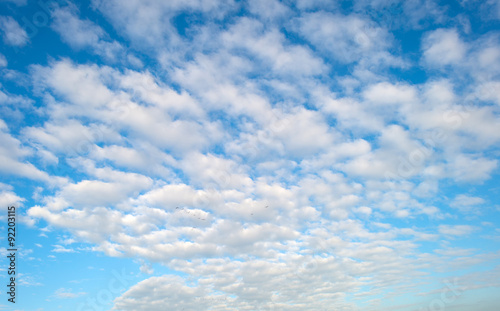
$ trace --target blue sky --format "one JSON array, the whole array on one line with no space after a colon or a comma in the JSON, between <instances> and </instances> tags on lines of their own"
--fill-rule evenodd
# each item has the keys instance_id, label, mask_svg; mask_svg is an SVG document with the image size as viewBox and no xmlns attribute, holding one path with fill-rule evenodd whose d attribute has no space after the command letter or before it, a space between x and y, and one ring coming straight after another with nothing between
<instances>
[{"instance_id":1,"label":"blue sky","mask_svg":"<svg viewBox=\"0 0 500 311\"><path fill-rule=\"evenodd\" d=\"M18 206L17 303L10 304L2 287L0 310L156 311L171 310L312 310L497 311L500 274L499 162L500 122L500 1L385 0L332 1L292 0L93 1L1 0L0 7L0 205L6 209L1 216L0 281L7 284L7 205Z\"/></svg>"}]
</instances>

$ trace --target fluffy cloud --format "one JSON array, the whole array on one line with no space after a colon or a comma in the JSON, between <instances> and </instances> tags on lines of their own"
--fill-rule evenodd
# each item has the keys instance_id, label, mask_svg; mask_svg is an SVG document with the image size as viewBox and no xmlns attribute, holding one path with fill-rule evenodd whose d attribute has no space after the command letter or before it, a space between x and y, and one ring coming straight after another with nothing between
<instances>
[{"instance_id":1,"label":"fluffy cloud","mask_svg":"<svg viewBox=\"0 0 500 311\"><path fill-rule=\"evenodd\" d=\"M79 254L85 250L67 245L77 242L90 244L87 250L113 257L133 258L147 277L115 298L113 310L159 310L170 304L174 309L197 310L201 305L214 310L302 310L306 309L369 310L389 309L384 303L393 299L417 301L400 309L418 309L426 303L414 294L425 288L437 288L438 273L456 275L479 264L490 263L499 255L486 249L464 249L458 241L486 241L475 235L487 196L479 192L497 175L496 147L500 139L498 112L498 38L492 33L472 37L448 25L433 25L444 20L442 9L433 1L357 1L347 7L324 1L265 2L201 1L93 1L89 12L72 5L53 7L51 27L70 48L66 57L51 57L47 63L30 66L32 94L14 95L11 81L1 85L2 111L21 114L17 122L0 121L0 171L10 178L20 177L41 185L30 200L14 187L0 184L0 204L29 204L25 217L33 226L48 225L57 232L63 230L70 235L53 244L52 253ZM400 11L409 24L408 28L383 19ZM75 299L81 294L62 288L54 296ZM456 210L470 218L471 223L457 223ZM482 275L476 277L485 286L497 286ZM413 28L409 39L400 35ZM365 9L377 8L383 17ZM12 20L4 17L3 27Z\"/></svg>"},{"instance_id":2,"label":"fluffy cloud","mask_svg":"<svg viewBox=\"0 0 500 311\"><path fill-rule=\"evenodd\" d=\"M55 94L70 103L56 102L48 106L49 111L55 119L70 117L82 118L89 117L94 120L93 129L89 131L74 122L74 126L82 127L82 138L73 141L88 145L88 149L92 148L97 139L108 140L116 139L120 143L120 137L116 135L116 131L127 131L131 138L143 139L161 148L166 148L180 152L205 148L211 142L219 140L222 135L217 121L212 122L202 119L193 120L192 116L193 112L186 114L186 110L178 100L184 97L187 102L191 101L194 108L198 105L187 96L179 94L172 91L160 91L171 98L162 96L161 102L150 92L148 102L135 102L131 99L134 89L130 92L124 91L113 91L109 88L108 83L123 83L123 87L130 88L130 79L133 73L124 76L108 67L100 68L82 65L77 66L68 61L64 60L48 68L37 68L37 74L41 87L52 89ZM45 133L39 133L40 129L31 129L27 134L32 136L47 137ZM147 82L148 75L137 77ZM53 128L54 124L46 124L47 130ZM185 114L183 119L178 118L181 111ZM185 137L181 142L177 137ZM158 136L159 131L164 134ZM64 144L60 141L55 143Z\"/></svg>"},{"instance_id":3,"label":"fluffy cloud","mask_svg":"<svg viewBox=\"0 0 500 311\"><path fill-rule=\"evenodd\" d=\"M0 169L4 174L8 174L46 182L46 183L56 185L61 185L65 183L67 179L60 177L51 177L48 173L37 168L36 166L29 162L24 161L25 158L33 154L33 150L22 145L20 141L13 137L8 132L8 125L2 120L0 120L0 140L1 144L0 151Z\"/></svg>"},{"instance_id":4,"label":"fluffy cloud","mask_svg":"<svg viewBox=\"0 0 500 311\"><path fill-rule=\"evenodd\" d=\"M423 54L425 61L432 65L438 66L449 65L454 65L460 63L463 59L466 52L466 46L459 36L458 32L454 29L439 29L427 34L423 41Z\"/></svg>"},{"instance_id":5,"label":"fluffy cloud","mask_svg":"<svg viewBox=\"0 0 500 311\"><path fill-rule=\"evenodd\" d=\"M485 180L490 178L492 172L497 168L498 162L497 160L492 160L485 158L479 158L471 156L463 155L459 155L451 162L449 164L450 175L451 175L458 181L464 182L465 181L480 181Z\"/></svg>"},{"instance_id":6,"label":"fluffy cloud","mask_svg":"<svg viewBox=\"0 0 500 311\"><path fill-rule=\"evenodd\" d=\"M222 40L229 48L234 49L243 48L263 61L265 66L282 75L290 76L290 74L301 75L312 75L321 73L326 69L323 61L313 55L311 50L297 45L286 44L285 38L277 29L265 30L262 23L256 20L248 19L242 19L227 32L222 35Z\"/></svg>"},{"instance_id":7,"label":"fluffy cloud","mask_svg":"<svg viewBox=\"0 0 500 311\"><path fill-rule=\"evenodd\" d=\"M162 277L154 277L146 280L136 285L130 289L121 297L115 302L115 309L122 310L151 310L150 303L154 301L153 305L163 306L168 305L177 309L181 308L187 310L196 310L202 302L199 297L203 297L205 293L202 289L185 285L181 277L177 276L164 276ZM152 297L148 295L150 292L158 293ZM213 301L217 301L219 297L214 297ZM225 299L220 300L222 306ZM163 294L169 292L168 296ZM144 299L148 299L147 303Z\"/></svg>"},{"instance_id":8,"label":"fluffy cloud","mask_svg":"<svg viewBox=\"0 0 500 311\"><path fill-rule=\"evenodd\" d=\"M375 85L371 85L365 90L364 95L365 99L371 102L382 105L401 105L407 103L414 103L417 99L417 95L415 89L410 86L401 85L401 86L396 85L392 85L386 82L382 82Z\"/></svg>"},{"instance_id":9,"label":"fluffy cloud","mask_svg":"<svg viewBox=\"0 0 500 311\"><path fill-rule=\"evenodd\" d=\"M133 41L134 45L141 46L145 45L153 49L158 53L167 51L160 51L164 48L172 52L182 50L188 51L189 47L182 39L178 32L182 27L177 28L172 19L183 12L191 10L200 14L208 14L216 18L223 18L227 12L235 9L235 4L232 0L211 1L199 0L186 2L184 1L170 1L166 3L154 0L142 1L131 1L124 3L121 1L110 1L92 0L93 6L109 18L117 30ZM179 60L178 55L167 55L171 53L167 53L163 55L170 60L175 61Z\"/></svg>"},{"instance_id":10,"label":"fluffy cloud","mask_svg":"<svg viewBox=\"0 0 500 311\"><path fill-rule=\"evenodd\" d=\"M78 11L74 5L62 8L58 7L52 13L53 22L51 27L61 35L62 39L75 49L83 49L88 48L93 49L95 53L109 60L116 60L123 52L123 47L118 42L110 40L106 40L106 34L102 28L88 20L82 20L77 16Z\"/></svg>"},{"instance_id":11,"label":"fluffy cloud","mask_svg":"<svg viewBox=\"0 0 500 311\"><path fill-rule=\"evenodd\" d=\"M2 204L2 206L21 206L23 201L25 201L25 199L21 197L20 197L13 192L11 191L13 190L11 186L1 183L0 184L0 204Z\"/></svg>"},{"instance_id":12,"label":"fluffy cloud","mask_svg":"<svg viewBox=\"0 0 500 311\"><path fill-rule=\"evenodd\" d=\"M389 52L393 39L386 29L379 27L372 21L368 19L364 19L354 14L346 16L322 12L317 12L305 14L297 20L297 27L300 34L318 49L324 53L326 57L340 63L346 63L359 62L366 65L373 66L387 66L402 67L406 66L404 61L398 57L396 57Z\"/></svg>"}]
</instances>

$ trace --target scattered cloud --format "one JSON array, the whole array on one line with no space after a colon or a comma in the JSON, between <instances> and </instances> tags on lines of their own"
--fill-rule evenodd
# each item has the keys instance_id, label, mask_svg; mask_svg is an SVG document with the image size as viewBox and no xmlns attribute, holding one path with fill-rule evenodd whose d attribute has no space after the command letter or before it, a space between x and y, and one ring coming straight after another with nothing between
<instances>
[{"instance_id":1,"label":"scattered cloud","mask_svg":"<svg viewBox=\"0 0 500 311\"><path fill-rule=\"evenodd\" d=\"M0 27L5 45L0 55L0 160L0 205L19 205L19 226L28 226L24 255L32 270L73 263L86 271L77 291L45 276L50 297L65 308L70 301L83 306L94 300L86 294L109 289L111 310L163 310L166 304L177 310L196 310L203 306L212 310L325 310L412 310L428 306L428 299L442 288L442 275L459 276L461 284L486 295L499 284L487 275L497 273L498 258L495 189L498 178L500 37L491 24L478 25L482 13L464 2L452 8L431 0L389 1L358 0L351 3L324 1L234 1L230 0L156 1L91 1L87 4L62 2L41 8L51 19L31 38L21 26L22 12L13 4L0 2L13 15L0 17ZM115 275L109 268L118 263L131 269L134 276ZM44 301L26 302L26 309L38 308ZM411 301L406 306L389 305L396 300ZM479 271L468 280L463 271Z\"/></svg>"}]
</instances>

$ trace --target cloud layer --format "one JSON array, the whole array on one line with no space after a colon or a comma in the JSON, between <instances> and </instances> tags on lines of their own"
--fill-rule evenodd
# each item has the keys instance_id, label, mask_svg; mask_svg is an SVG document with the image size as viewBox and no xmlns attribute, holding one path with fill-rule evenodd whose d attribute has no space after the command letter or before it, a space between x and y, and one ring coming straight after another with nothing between
<instances>
[{"instance_id":1,"label":"cloud layer","mask_svg":"<svg viewBox=\"0 0 500 311\"><path fill-rule=\"evenodd\" d=\"M498 179L499 103L500 44L498 31L488 29L474 34L453 22L454 14L434 1L357 1L351 6L324 2L148 1L93 1L88 8L75 4L52 4L48 31L60 38L61 52L43 61L28 64L24 94L8 78L24 70L11 68L12 54L0 55L0 67L6 74L0 89L3 116L0 122L0 172L10 179L26 180L44 189L25 199L11 185L0 183L0 202L25 206L25 222L36 228L46 226L71 235L71 244L55 246L54 253L70 252L73 242L87 243L92 251L112 257L139 259L144 278L114 299L112 310L164 310L166 304L177 310L243 310L374 310L387 309L410 310L428 307L449 276L457 277L453 302L446 303L447 309L458 311L477 299L472 290L498 287L498 248L470 245L498 239L497 221L498 209L485 193ZM31 41L12 16L1 16L0 21L4 44L21 48ZM61 288L54 293L55 299L74 299L86 295L85 290ZM149 264L161 264L172 273L158 274ZM398 11L405 21L387 18ZM413 44L404 39L405 32L412 36ZM464 6L462 16L473 13ZM474 271L482 264L490 270Z\"/></svg>"}]
</instances>

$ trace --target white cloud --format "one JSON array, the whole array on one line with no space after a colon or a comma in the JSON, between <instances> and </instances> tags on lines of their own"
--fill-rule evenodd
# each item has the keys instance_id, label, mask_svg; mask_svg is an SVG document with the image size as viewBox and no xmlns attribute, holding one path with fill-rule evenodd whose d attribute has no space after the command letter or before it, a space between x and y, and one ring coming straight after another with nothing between
<instances>
[{"instance_id":1,"label":"white cloud","mask_svg":"<svg viewBox=\"0 0 500 311\"><path fill-rule=\"evenodd\" d=\"M205 155L197 153L186 155L180 164L180 166L187 176L189 176L192 186L196 187L207 188L214 187L217 189L231 189L238 190L250 186L254 183L240 167L233 161L212 155Z\"/></svg>"},{"instance_id":2,"label":"white cloud","mask_svg":"<svg viewBox=\"0 0 500 311\"><path fill-rule=\"evenodd\" d=\"M497 168L499 162L495 159L490 159L481 157L477 157L466 155L457 155L448 165L448 169L452 177L456 180L462 182L480 182L489 179L493 170Z\"/></svg>"},{"instance_id":3,"label":"white cloud","mask_svg":"<svg viewBox=\"0 0 500 311\"><path fill-rule=\"evenodd\" d=\"M148 274L150 275L154 273L154 269L152 268L151 264L147 263L143 261L141 261L141 264L140 269L141 273Z\"/></svg>"},{"instance_id":4,"label":"white cloud","mask_svg":"<svg viewBox=\"0 0 500 311\"><path fill-rule=\"evenodd\" d=\"M498 91L500 88L500 82L494 81L490 82L481 83L477 88L476 95L479 99L486 101L491 101L496 102L499 106L500 104L500 92Z\"/></svg>"},{"instance_id":5,"label":"white cloud","mask_svg":"<svg viewBox=\"0 0 500 311\"><path fill-rule=\"evenodd\" d=\"M202 14L209 14L214 18L223 18L227 12L236 8L235 3L231 0L215 0L207 1L203 0L183 1L178 0L165 2L152 0L142 1L135 0L126 2L114 0L110 1L93 0L92 5L106 16L117 30L132 41L137 47L142 47L146 46L155 50L165 52L165 48L171 51L189 50L189 44L186 44L180 37L175 26L171 19L187 9ZM173 55L173 53L166 53L165 57L176 59L181 55Z\"/></svg>"},{"instance_id":6,"label":"white cloud","mask_svg":"<svg viewBox=\"0 0 500 311\"><path fill-rule=\"evenodd\" d=\"M11 187L5 184L0 183L0 205L3 206L13 206L17 207L22 206L22 202L27 200L21 197L20 197L13 192Z\"/></svg>"},{"instance_id":7,"label":"white cloud","mask_svg":"<svg viewBox=\"0 0 500 311\"><path fill-rule=\"evenodd\" d=\"M35 67L36 79L40 86L53 88L57 95L64 96L66 100L70 101L72 109L86 107L87 109L100 107L113 102L113 94L103 83L105 73L110 71L104 67L102 72L95 66L75 65L68 60L64 60L53 64L53 67ZM62 117L67 117L67 111L60 111ZM79 109L72 113L77 115L83 113Z\"/></svg>"},{"instance_id":8,"label":"white cloud","mask_svg":"<svg viewBox=\"0 0 500 311\"><path fill-rule=\"evenodd\" d=\"M229 57L229 59L223 54L220 55L202 56L197 57L194 62L188 62L183 68L177 69L174 75L175 80L186 88L191 93L193 97L200 99L200 103L209 111L216 111L225 113L229 116L236 117L245 116L251 118L258 123L262 123L270 119L273 115L269 101L251 84L237 84L241 79L241 70L245 71L247 64L238 57Z\"/></svg>"},{"instance_id":9,"label":"white cloud","mask_svg":"<svg viewBox=\"0 0 500 311\"><path fill-rule=\"evenodd\" d=\"M104 140L103 129L96 127L88 127L75 120L69 120L62 124L46 123L43 128L28 127L24 129L24 134L29 138L39 143L51 151L71 155L90 152L94 144Z\"/></svg>"},{"instance_id":10,"label":"white cloud","mask_svg":"<svg viewBox=\"0 0 500 311\"><path fill-rule=\"evenodd\" d=\"M409 57L430 66L452 65L473 83L465 87L455 75L422 75L423 83L413 79L410 60L396 55L413 45L390 34L392 28L362 7L401 9L413 29L438 20L434 1L357 1L350 16L325 12L332 3L317 2L240 2L209 0L177 1L92 1L92 6L115 30L92 21L74 7L54 8L52 28L80 55L91 58L51 60L45 65L32 65L34 102L26 102L40 121L27 126L17 122L10 131L5 122L0 122L0 167L1 171L44 181L57 179L47 172L71 177L38 189L26 214L27 220L70 233L59 238L51 251L59 256L74 256L73 242L91 243L88 249L109 256L134 258L145 280L133 286L115 300L115 310L158 310L169 304L175 309L198 310L200 305L217 310L306 310L354 310L359 303L378 309L380 300L405 299L403 292L417 292L430 285L434 272L456 273L456 266L471 267L496 255L481 251L482 257L458 247L431 249L435 241L447 246L478 230L476 224L457 225L445 205L449 181L456 181L459 188L487 180L496 170L495 148L499 140L497 93L481 94L482 88L495 89L498 48L494 35L486 35L474 41L454 30L438 30L425 34L421 50ZM475 196L453 195L449 206L469 214L486 202ZM0 202L21 201L12 187L0 185ZM22 102L23 98L11 96L7 90L0 95L12 107ZM156 264L184 277L161 274ZM71 290L60 289L61 297L75 297ZM105 65L93 63L96 54L104 57ZM422 7L430 9L431 17L422 16ZM424 245L431 250L422 252L422 241L433 241ZM229 14L249 9L251 14ZM449 266L451 257L462 257Z\"/></svg>"},{"instance_id":11,"label":"white cloud","mask_svg":"<svg viewBox=\"0 0 500 311\"><path fill-rule=\"evenodd\" d=\"M268 30L264 28L262 23L256 20L247 18L243 18L225 33L221 35L223 43L231 49L244 48L263 61L264 65L276 72L287 76L291 75L311 75L320 74L325 70L325 66L322 60L314 56L311 50L304 47L287 43L282 33L275 29Z\"/></svg>"},{"instance_id":12,"label":"white cloud","mask_svg":"<svg viewBox=\"0 0 500 311\"><path fill-rule=\"evenodd\" d=\"M251 258L241 261L228 258L196 259L190 261L175 259L170 264L175 270L191 274L194 282L189 282L179 277L168 275L150 278L135 285L115 301L115 309L133 310L147 306L151 309L166 303L174 304L178 308L195 309L194 303L202 301L214 310L225 310L230 307L240 310L266 308L274 308L280 310L300 310L304 308L320 308L326 306L340 308L350 306L358 299L350 300L339 292L354 291L363 292L362 287L371 292L378 291L377 287L404 282L413 283L418 274L407 269L414 264L434 262L435 258L425 257L412 261L403 259L395 260L395 254L410 254L415 246L410 243L389 242L380 240L393 238L396 231L371 233L354 221L348 220L320 228L311 228L309 236L304 236L303 240L309 247L302 248L299 241L281 246L281 252L272 254L269 258ZM435 239L435 236L427 235L409 229L399 231L403 235L413 235L421 239ZM334 233L351 234L353 238L372 240L372 242L348 242ZM386 273L377 268L382 264L393 271ZM400 277L405 270L406 282ZM176 295L166 295L174 290ZM177 298L171 302L172 296Z\"/></svg>"},{"instance_id":13,"label":"white cloud","mask_svg":"<svg viewBox=\"0 0 500 311\"><path fill-rule=\"evenodd\" d=\"M377 84L369 86L363 93L365 99L371 102L382 105L401 105L410 103L415 103L417 99L416 91L413 87L406 85L393 85L386 82L382 82Z\"/></svg>"},{"instance_id":14,"label":"white cloud","mask_svg":"<svg viewBox=\"0 0 500 311\"><path fill-rule=\"evenodd\" d=\"M483 47L477 51L478 57L477 61L482 69L494 70L498 68L498 61L500 57L500 47L497 42L496 38L492 38L487 40Z\"/></svg>"},{"instance_id":15,"label":"white cloud","mask_svg":"<svg viewBox=\"0 0 500 311\"><path fill-rule=\"evenodd\" d=\"M185 285L183 279L178 276L164 276L160 277L153 277L141 282L130 289L115 301L115 310L151 310L151 301L154 301L153 305L158 305L157 310L161 310L160 305L164 306L168 305L172 308L177 309L182 308L195 309L199 307L200 303L193 299L193 297L201 297L205 294L203 290L198 288ZM145 299L150 293L156 293L152 296ZM163 295L168 292L170 295Z\"/></svg>"},{"instance_id":16,"label":"white cloud","mask_svg":"<svg viewBox=\"0 0 500 311\"><path fill-rule=\"evenodd\" d=\"M59 289L54 292L54 297L58 299L73 299L82 296L87 294L84 292L73 293L72 289L62 288Z\"/></svg>"},{"instance_id":17,"label":"white cloud","mask_svg":"<svg viewBox=\"0 0 500 311\"><path fill-rule=\"evenodd\" d=\"M182 91L178 93L165 84L159 84L157 80L150 72L144 72L128 71L119 80L120 84L124 89L128 90L143 101L147 103L154 104L171 115L177 117L184 117L188 119L198 120L206 118L206 113L198 101L191 96L188 92Z\"/></svg>"},{"instance_id":18,"label":"white cloud","mask_svg":"<svg viewBox=\"0 0 500 311\"><path fill-rule=\"evenodd\" d=\"M55 31L59 33L63 40L73 48L78 49L84 49L88 48L93 49L95 53L103 57L108 60L118 60L124 52L121 44L115 41L107 39L107 35L102 28L89 20L81 20L78 16L78 10L74 5L70 5L63 8L58 7L52 11L53 22L51 26Z\"/></svg>"},{"instance_id":19,"label":"white cloud","mask_svg":"<svg viewBox=\"0 0 500 311\"><path fill-rule=\"evenodd\" d=\"M256 1L252 1L248 3L250 12L259 16L265 20L271 20L280 18L284 18L290 14L290 8L286 6L279 1L275 0L268 1L262 0L258 0Z\"/></svg>"},{"instance_id":20,"label":"white cloud","mask_svg":"<svg viewBox=\"0 0 500 311\"><path fill-rule=\"evenodd\" d=\"M152 186L153 182L151 178L135 173L126 173L121 171L117 171L106 167L97 169L91 161L77 161L70 164L79 166L89 177L95 177L96 179L84 180L74 183L69 183L61 188L56 197L64 202L69 206L79 208L83 208L115 205L123 201L132 196L136 196L142 191L148 189Z\"/></svg>"},{"instance_id":21,"label":"white cloud","mask_svg":"<svg viewBox=\"0 0 500 311\"><path fill-rule=\"evenodd\" d=\"M371 66L405 67L406 65L403 60L390 54L388 50L392 45L392 36L383 28L378 26L372 21L353 14L346 16L322 12L317 12L305 14L297 20L297 28L301 35L330 58L342 63L360 62L364 65Z\"/></svg>"},{"instance_id":22,"label":"white cloud","mask_svg":"<svg viewBox=\"0 0 500 311\"><path fill-rule=\"evenodd\" d=\"M355 209L356 212L361 214L368 215L372 214L372 209L370 207L364 206L362 206Z\"/></svg>"},{"instance_id":23,"label":"white cloud","mask_svg":"<svg viewBox=\"0 0 500 311\"><path fill-rule=\"evenodd\" d=\"M66 183L66 179L59 177L52 177L47 173L39 169L31 163L23 160L25 158L33 154L33 150L27 147L23 146L19 140L13 137L7 132L8 128L5 122L0 119L0 171L6 174L28 178L30 179L43 181L53 185L61 185Z\"/></svg>"},{"instance_id":24,"label":"white cloud","mask_svg":"<svg viewBox=\"0 0 500 311\"><path fill-rule=\"evenodd\" d=\"M318 113L313 111L303 109L299 109L289 115L285 115L284 118L286 122L282 129L277 129L275 135L284 145L286 152L301 158L308 155L320 153L327 146L329 146L334 143L336 134L333 130L330 129L322 116Z\"/></svg>"},{"instance_id":25,"label":"white cloud","mask_svg":"<svg viewBox=\"0 0 500 311\"><path fill-rule=\"evenodd\" d=\"M190 186L183 184L171 184L161 187L153 189L137 198L138 201L138 205L145 205L153 207L161 207L165 209L172 210L176 207L181 206L181 207L193 205L193 199L196 197L197 191Z\"/></svg>"},{"instance_id":26,"label":"white cloud","mask_svg":"<svg viewBox=\"0 0 500 311\"><path fill-rule=\"evenodd\" d=\"M170 90L162 90L153 83L151 87L157 90L158 95L151 93L147 95L139 86L134 87L144 95L144 99L152 102L142 103L136 103L131 100L132 94L120 90L112 91L108 83L122 83L128 89L132 82L129 78L134 77L147 80L149 76L130 73L124 76L108 67L99 68L95 66L75 65L65 59L46 68L36 67L37 79L41 87L53 89L54 93L69 103L54 103L48 106L48 110L55 119L64 119L68 117L89 117L95 122L94 129L89 133L89 138L79 141L90 151L95 148L94 143L96 139L115 139L119 141L123 138L116 133L117 130L127 133L131 139L141 145L140 140L144 140L161 149L167 148L176 153L182 153L207 147L210 143L220 140L222 136L219 121L212 122L202 119L193 120L192 115L197 112L187 113L185 107L177 100L182 100L193 107L198 106L189 96L178 94ZM180 142L177 137L185 137ZM48 128L55 126L47 123ZM159 100L160 96L169 95Z\"/></svg>"},{"instance_id":27,"label":"white cloud","mask_svg":"<svg viewBox=\"0 0 500 311\"><path fill-rule=\"evenodd\" d=\"M461 194L456 196L450 204L453 208L455 208L464 213L476 212L480 212L478 210L478 206L482 205L487 202L483 199L483 198L470 196L463 194Z\"/></svg>"},{"instance_id":28,"label":"white cloud","mask_svg":"<svg viewBox=\"0 0 500 311\"><path fill-rule=\"evenodd\" d=\"M439 187L437 181L433 180L425 180L420 183L415 189L413 193L418 197L420 197L429 198L434 196L438 193Z\"/></svg>"},{"instance_id":29,"label":"white cloud","mask_svg":"<svg viewBox=\"0 0 500 311\"><path fill-rule=\"evenodd\" d=\"M430 81L426 83L423 87L423 100L426 104L436 106L446 105L445 106L451 105L458 100L457 93L456 95L453 88L454 86L450 81L446 80L439 80L435 81Z\"/></svg>"},{"instance_id":30,"label":"white cloud","mask_svg":"<svg viewBox=\"0 0 500 311\"><path fill-rule=\"evenodd\" d=\"M333 15L328 13L309 13L299 20L299 28L302 34L315 45L322 49L332 53L336 56L339 61L346 62L352 62L364 52L375 49L387 47L386 38L382 38L385 34L379 29L370 27L371 25L364 20L354 16ZM377 40L377 46L373 43Z\"/></svg>"},{"instance_id":31,"label":"white cloud","mask_svg":"<svg viewBox=\"0 0 500 311\"><path fill-rule=\"evenodd\" d=\"M76 7L72 6L62 8L57 8L52 12L52 16L54 19L52 26L62 37L64 41L65 41L75 48L82 48L96 46L101 37L105 34L103 29L95 24L88 20L80 20L76 14L78 13Z\"/></svg>"},{"instance_id":32,"label":"white cloud","mask_svg":"<svg viewBox=\"0 0 500 311\"><path fill-rule=\"evenodd\" d=\"M252 159L263 159L274 153L281 155L287 154L292 158L305 158L320 153L334 142L336 138L336 132L330 128L325 121L323 116L316 111L300 108L288 113L284 113L272 111L271 113L275 113L275 119L260 129L251 126L248 133L244 132L240 133L239 139L228 144L228 150L240 154L242 154Z\"/></svg>"},{"instance_id":33,"label":"white cloud","mask_svg":"<svg viewBox=\"0 0 500 311\"><path fill-rule=\"evenodd\" d=\"M75 250L66 248L60 245L52 245L54 246L54 250L53 248L52 252L61 253L72 253L76 252Z\"/></svg>"},{"instance_id":34,"label":"white cloud","mask_svg":"<svg viewBox=\"0 0 500 311\"><path fill-rule=\"evenodd\" d=\"M423 38L422 45L424 60L431 65L435 66L452 65L459 64L463 59L467 50L467 45L460 39L458 32L454 29L438 29L429 33Z\"/></svg>"},{"instance_id":35,"label":"white cloud","mask_svg":"<svg viewBox=\"0 0 500 311\"><path fill-rule=\"evenodd\" d=\"M343 163L338 164L339 168L350 174L383 180L388 178L403 179L418 175L422 173L429 159L430 151L417 140L412 137L410 132L398 125L389 125L381 131L377 141L380 148L357 155Z\"/></svg>"},{"instance_id":36,"label":"white cloud","mask_svg":"<svg viewBox=\"0 0 500 311\"><path fill-rule=\"evenodd\" d=\"M439 225L439 233L440 233L447 236L463 236L468 235L477 230L476 229L476 228L472 226L468 225Z\"/></svg>"},{"instance_id":37,"label":"white cloud","mask_svg":"<svg viewBox=\"0 0 500 311\"><path fill-rule=\"evenodd\" d=\"M25 30L19 25L17 21L10 16L0 16L0 29L3 33L3 39L5 44L14 46L19 47L25 46L28 42L29 38Z\"/></svg>"},{"instance_id":38,"label":"white cloud","mask_svg":"<svg viewBox=\"0 0 500 311\"><path fill-rule=\"evenodd\" d=\"M72 231L74 235L80 239L94 243L102 243L104 238L114 232L118 232L120 224L118 221L122 215L118 212L114 211L102 207L90 209L77 210L73 209L69 209L59 212L50 211L50 208L38 206L32 206L27 212L27 216L35 218L44 219L52 225L59 228L66 228Z\"/></svg>"},{"instance_id":39,"label":"white cloud","mask_svg":"<svg viewBox=\"0 0 500 311\"><path fill-rule=\"evenodd\" d=\"M165 177L170 176L174 173L164 165L174 165L176 162L172 156L164 153L152 146L143 145L140 150L132 148L115 145L109 145L101 147L97 146L91 151L90 157L98 161L108 160L113 162L116 166L136 170L140 172L146 173L150 176L161 176Z\"/></svg>"},{"instance_id":40,"label":"white cloud","mask_svg":"<svg viewBox=\"0 0 500 311\"><path fill-rule=\"evenodd\" d=\"M413 27L418 29L425 25L426 20L430 20L438 25L442 23L447 19L446 12L446 7L442 5L437 1L429 0L411 0L407 1L403 1L404 5L405 18L409 17L409 20L407 20ZM403 19L402 24L406 23Z\"/></svg>"},{"instance_id":41,"label":"white cloud","mask_svg":"<svg viewBox=\"0 0 500 311\"><path fill-rule=\"evenodd\" d=\"M116 204L128 198L128 194L137 190L127 185L122 185L117 183L113 183L98 181L85 180L74 184L70 184L62 189L61 195L73 204L72 205L77 207L84 206L107 206L111 204Z\"/></svg>"},{"instance_id":42,"label":"white cloud","mask_svg":"<svg viewBox=\"0 0 500 311\"><path fill-rule=\"evenodd\" d=\"M372 115L364 109L363 105L351 98L341 98L337 99L331 98L327 98L323 107L322 110L335 115L343 128L350 129L357 132L370 132L380 130L383 126L383 120L378 116Z\"/></svg>"}]
</instances>

